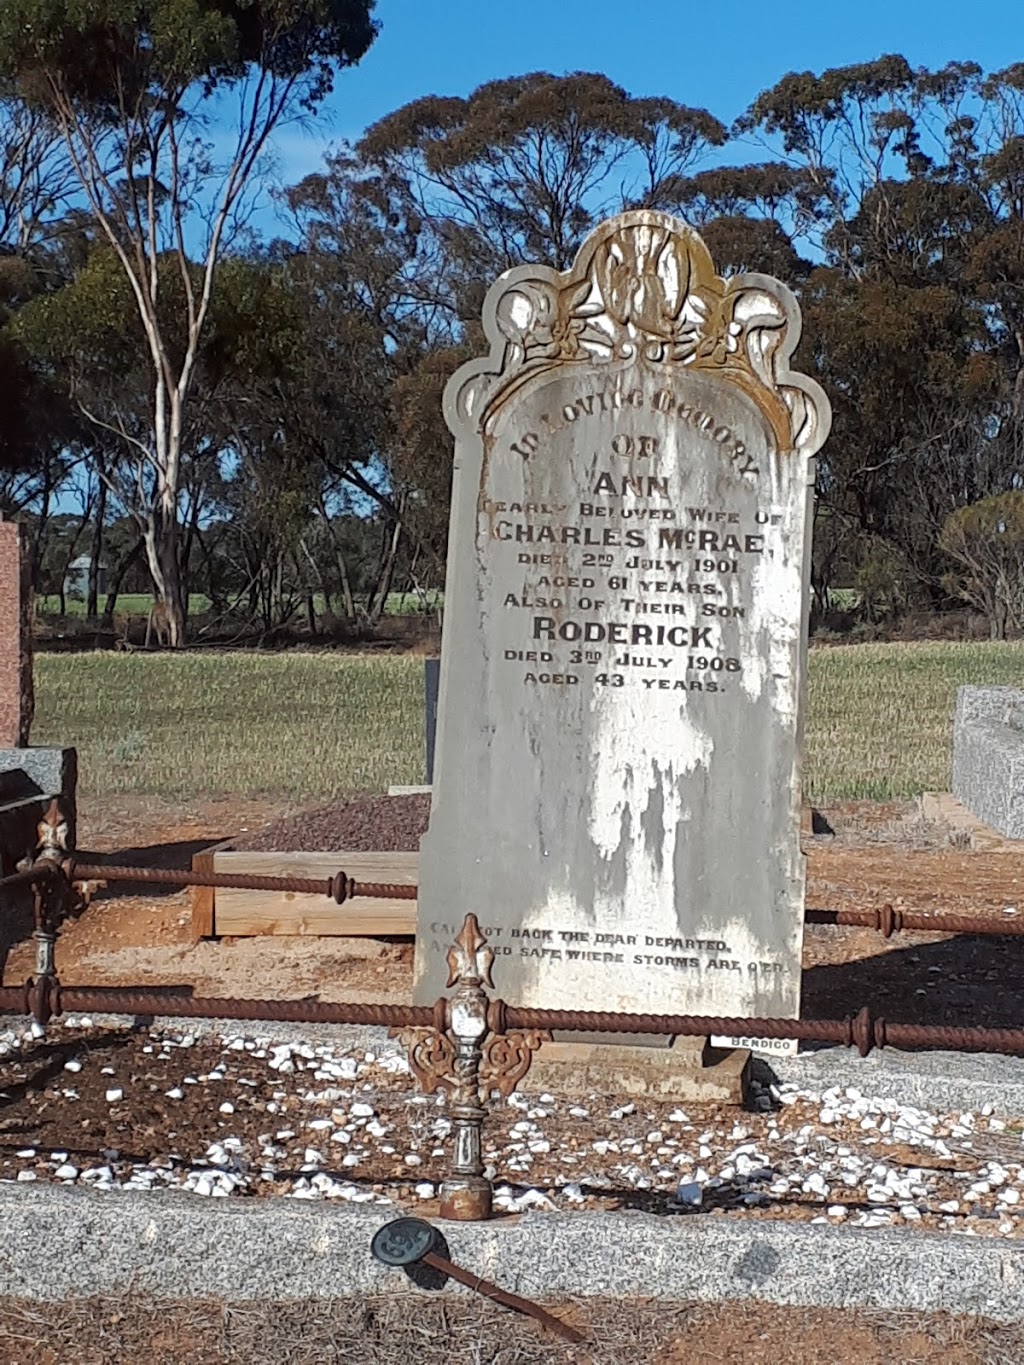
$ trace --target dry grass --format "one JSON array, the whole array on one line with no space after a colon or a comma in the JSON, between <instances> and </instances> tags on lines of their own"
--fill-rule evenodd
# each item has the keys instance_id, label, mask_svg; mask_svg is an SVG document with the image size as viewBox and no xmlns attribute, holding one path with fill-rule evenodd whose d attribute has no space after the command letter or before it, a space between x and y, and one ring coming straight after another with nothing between
<instances>
[{"instance_id":1,"label":"dry grass","mask_svg":"<svg viewBox=\"0 0 1024 1365\"><path fill-rule=\"evenodd\" d=\"M967 684L1003 684L1024 688L1024 643L929 642L908 644L870 644L813 650L810 659L804 793L813 801L862 798L879 800L909 797L927 790L949 790L950 779L952 723L957 687Z\"/></svg>"},{"instance_id":2,"label":"dry grass","mask_svg":"<svg viewBox=\"0 0 1024 1365\"><path fill-rule=\"evenodd\" d=\"M279 654L194 652L182 655L42 654L37 658L38 717L33 741L74 743L80 750L83 792L90 795L133 793L170 796L265 795L297 801L322 800L341 794L423 781L422 661L418 658L332 652ZM941 643L824 647L811 651L805 789L811 800L903 798L931 789L948 789L953 711L957 686L966 683L1002 683L1024 686L1024 644Z\"/></svg>"},{"instance_id":3,"label":"dry grass","mask_svg":"<svg viewBox=\"0 0 1024 1365\"><path fill-rule=\"evenodd\" d=\"M116 602L115 621L122 621L129 617L146 618L155 600L151 593L121 593ZM385 615L417 614L421 610L418 599L413 593L389 593L385 606ZM58 594L36 596L36 610L39 617L60 620L60 600ZM65 620L85 620L86 603L81 596L68 596L65 601L66 613ZM188 611L193 620L211 610L211 599L203 594L190 594ZM443 593L431 591L426 594L430 609L435 610L443 602ZM314 609L320 615L324 615L326 604L322 594L314 594ZM101 609L104 599L101 593L100 600Z\"/></svg>"},{"instance_id":4,"label":"dry grass","mask_svg":"<svg viewBox=\"0 0 1024 1365\"><path fill-rule=\"evenodd\" d=\"M79 748L82 792L88 795L141 793L182 798L226 794L320 800L351 791L386 789L388 784L422 782L424 733L421 661L413 658L329 653L203 653L135 655L98 652L36 656L37 719L32 742L72 743Z\"/></svg>"},{"instance_id":5,"label":"dry grass","mask_svg":"<svg viewBox=\"0 0 1024 1365\"><path fill-rule=\"evenodd\" d=\"M585 1365L761 1365L768 1359L776 1365L887 1365L893 1360L978 1365L1011 1365L1023 1358L1021 1329L937 1313L880 1313L771 1307L753 1302L706 1305L590 1299L556 1309L586 1335L583 1346L569 1346L542 1332L535 1324L466 1294L401 1294L302 1302L228 1305L215 1302L162 1302L138 1296L48 1303L0 1299L0 1360L15 1365L130 1365L324 1365L367 1361L379 1365Z\"/></svg>"}]
</instances>

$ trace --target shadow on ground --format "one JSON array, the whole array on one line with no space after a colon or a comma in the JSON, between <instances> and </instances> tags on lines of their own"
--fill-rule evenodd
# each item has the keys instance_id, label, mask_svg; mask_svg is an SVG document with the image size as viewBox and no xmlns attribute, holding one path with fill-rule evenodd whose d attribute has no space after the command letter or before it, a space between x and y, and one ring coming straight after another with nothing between
<instances>
[{"instance_id":1,"label":"shadow on ground","mask_svg":"<svg viewBox=\"0 0 1024 1365\"><path fill-rule=\"evenodd\" d=\"M972 936L960 935L880 952L851 962L819 965L804 970L801 1013L803 1018L839 1018L854 1014L865 1005L891 1022L962 1027L1024 1028L1024 941L1019 937ZM844 931L816 926L808 932L836 935Z\"/></svg>"},{"instance_id":2,"label":"shadow on ground","mask_svg":"<svg viewBox=\"0 0 1024 1365\"><path fill-rule=\"evenodd\" d=\"M159 869L179 869L190 870L193 856L219 844L223 839L217 838L179 841L126 848L104 853L79 850L77 854L78 861L103 866L126 866ZM126 881L116 881L95 895L93 900L110 899L120 896L142 896L157 898L176 894L183 888L172 884Z\"/></svg>"}]
</instances>

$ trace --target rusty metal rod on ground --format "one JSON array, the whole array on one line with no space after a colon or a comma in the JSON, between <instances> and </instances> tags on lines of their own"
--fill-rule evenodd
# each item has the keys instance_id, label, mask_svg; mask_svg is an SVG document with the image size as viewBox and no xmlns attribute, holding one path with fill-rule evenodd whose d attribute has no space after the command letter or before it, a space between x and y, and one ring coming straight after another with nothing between
<instances>
[{"instance_id":1,"label":"rusty metal rod on ground","mask_svg":"<svg viewBox=\"0 0 1024 1365\"><path fill-rule=\"evenodd\" d=\"M487 1022L492 1033L503 1034L507 1029L583 1031L707 1037L712 1035L796 1040L856 1046L863 1056L876 1047L920 1048L1024 1055L1024 1029L994 1029L904 1024L873 1016L867 1006L846 1019L793 1020L531 1009L509 1006L500 1000L491 1002ZM0 1012L31 1013L47 1019L64 1012L103 1013L301 1023L350 1024L445 1029L447 1002L442 998L434 1006L282 1000L191 997L174 988L141 989L59 985L44 978L21 987L0 987Z\"/></svg>"},{"instance_id":2,"label":"rusty metal rod on ground","mask_svg":"<svg viewBox=\"0 0 1024 1365\"><path fill-rule=\"evenodd\" d=\"M410 1275L413 1267L425 1263L445 1277L450 1277L477 1293L515 1311L529 1315L565 1339L575 1342L583 1341L582 1334L532 1301L510 1292L451 1261L445 1241L436 1227L422 1218L401 1217L379 1228L371 1240L371 1255L384 1266L404 1268Z\"/></svg>"},{"instance_id":3,"label":"rusty metal rod on ground","mask_svg":"<svg viewBox=\"0 0 1024 1365\"><path fill-rule=\"evenodd\" d=\"M577 1343L584 1340L583 1334L533 1302L511 1292L455 1264L446 1257L436 1252L431 1251L424 1254L421 1260L443 1274L457 1281L473 1291L499 1304L531 1317L564 1339Z\"/></svg>"}]
</instances>

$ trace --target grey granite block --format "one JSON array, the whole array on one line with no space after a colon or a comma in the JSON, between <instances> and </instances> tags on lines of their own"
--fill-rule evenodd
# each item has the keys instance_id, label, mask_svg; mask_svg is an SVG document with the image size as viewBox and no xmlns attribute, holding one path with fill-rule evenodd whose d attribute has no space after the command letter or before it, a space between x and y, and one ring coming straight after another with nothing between
<instances>
[{"instance_id":1,"label":"grey granite block","mask_svg":"<svg viewBox=\"0 0 1024 1365\"><path fill-rule=\"evenodd\" d=\"M768 1303L897 1311L942 1309L1015 1322L1024 1312L1024 1246L1012 1240L892 1229L866 1230L764 1219L670 1218L620 1212L527 1215L514 1220L441 1225L455 1261L527 1297L656 1296L669 1301L757 1300ZM206 1200L180 1192L138 1193L73 1190L42 1184L1 1186L0 1295L45 1301L133 1291L169 1299L212 1296L226 1302L328 1298L376 1291L409 1292L404 1273L375 1264L368 1250L373 1231L400 1211L360 1210L286 1200Z\"/></svg>"},{"instance_id":2,"label":"grey granite block","mask_svg":"<svg viewBox=\"0 0 1024 1365\"><path fill-rule=\"evenodd\" d=\"M966 686L958 690L954 727L952 791L955 797L976 817L1008 838L1024 840L1024 691L1004 686L982 687Z\"/></svg>"},{"instance_id":3,"label":"grey granite block","mask_svg":"<svg viewBox=\"0 0 1024 1365\"><path fill-rule=\"evenodd\" d=\"M24 748L0 749L0 859L6 872L12 870L14 861L32 850L35 839L34 828L52 798L59 797L68 826L68 849L76 848L77 751L73 748L32 746Z\"/></svg>"}]
</instances>

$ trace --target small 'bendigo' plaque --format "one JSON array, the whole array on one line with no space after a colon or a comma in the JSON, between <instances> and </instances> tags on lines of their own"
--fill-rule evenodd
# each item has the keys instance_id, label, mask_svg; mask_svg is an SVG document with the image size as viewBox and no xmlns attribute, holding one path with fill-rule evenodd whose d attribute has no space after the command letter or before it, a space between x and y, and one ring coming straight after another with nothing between
<instances>
[{"instance_id":1,"label":"small 'bendigo' plaque","mask_svg":"<svg viewBox=\"0 0 1024 1365\"><path fill-rule=\"evenodd\" d=\"M607 221L586 241L571 272L523 266L500 277L483 310L492 353L457 372L446 393L446 414L457 440L431 822L420 855L416 993L420 1001L437 999L445 983L445 953L466 912L477 914L495 952L498 992L511 1003L552 1007L788 1017L798 1013L804 872L799 844L801 735L813 457L826 437L830 411L819 386L787 367L800 330L797 305L785 285L757 274L722 281L698 235L670 216L642 210Z\"/></svg>"}]
</instances>

